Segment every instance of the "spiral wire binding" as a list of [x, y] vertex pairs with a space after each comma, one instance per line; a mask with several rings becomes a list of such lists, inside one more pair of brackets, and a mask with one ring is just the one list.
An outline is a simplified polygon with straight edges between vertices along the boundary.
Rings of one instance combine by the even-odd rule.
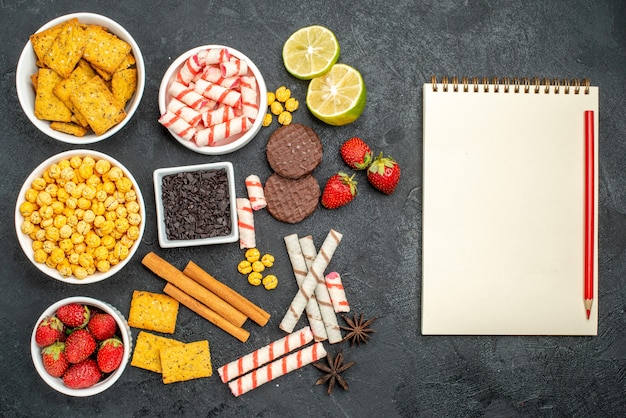
[[581, 80], [577, 78], [571, 79], [545, 78], [541, 79], [537, 77], [530, 79], [526, 77], [522, 78], [516, 77], [512, 78], [506, 77], [500, 78], [494, 76], [491, 80], [485, 76], [480, 81], [478, 77], [472, 77], [471, 83], [469, 77], [462, 77], [459, 82], [459, 77], [454, 76], [450, 79], [446, 76], [441, 77], [441, 83], [437, 82], [437, 77], [432, 75], [431, 82], [433, 91], [437, 92], [440, 84], [443, 92], [447, 92], [451, 89], [454, 92], [469, 92], [471, 86], [473, 92], [479, 92], [481, 85], [484, 92], [489, 92], [491, 87], [493, 87], [493, 92], [498, 93], [501, 88], [504, 93], [512, 92], [517, 93], [523, 92], [527, 94], [531, 92], [538, 94], [542, 91], [546, 94], [550, 93], [551, 86], [554, 90], [554, 94], [559, 94], [562, 88], [563, 94], [570, 94], [573, 90], [573, 94], [580, 94], [581, 90], [585, 94], [589, 94], [590, 88], [590, 80], [585, 78]]

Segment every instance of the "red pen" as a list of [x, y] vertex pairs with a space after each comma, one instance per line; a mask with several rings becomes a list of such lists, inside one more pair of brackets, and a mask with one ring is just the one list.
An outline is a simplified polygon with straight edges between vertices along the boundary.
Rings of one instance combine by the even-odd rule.
[[594, 297], [594, 278], [595, 220], [594, 207], [595, 209], [595, 187], [594, 180], [595, 176], [594, 133], [594, 111], [588, 110], [584, 112], [585, 122], [585, 222], [584, 277], [584, 302], [587, 318], [589, 320]]

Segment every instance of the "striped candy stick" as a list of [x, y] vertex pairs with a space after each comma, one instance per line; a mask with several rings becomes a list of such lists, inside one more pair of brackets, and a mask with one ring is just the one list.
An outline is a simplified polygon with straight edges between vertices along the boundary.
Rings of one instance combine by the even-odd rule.
[[[306, 264], [304, 253], [298, 240], [297, 234], [292, 234], [284, 237], [285, 244], [292, 267], [298, 286], [301, 286], [309, 270], [309, 265]], [[322, 341], [328, 339], [327, 333], [322, 318], [317, 300], [314, 293], [313, 293], [306, 304], [305, 309], [308, 321], [316, 341]]]
[[249, 248], [255, 248], [256, 246], [253, 213], [250, 202], [247, 198], [236, 198], [236, 208], [238, 219], [238, 225], [240, 237], [240, 249]]
[[235, 57], [231, 57], [230, 61], [221, 62], [219, 66], [223, 77], [241, 76], [246, 74], [248, 71], [248, 66], [246, 60], [241, 60]]
[[205, 59], [206, 64], [210, 65], [211, 64], [219, 64], [223, 62], [229, 61], [231, 57], [229, 51], [225, 48], [210, 48], [207, 52]]
[[[279, 326], [279, 328], [286, 332], [292, 332], [295, 326], [303, 312], [307, 303], [311, 296], [315, 291], [319, 278], [323, 279], [323, 274], [340, 242], [343, 235], [332, 229], [329, 232], [299, 289], [292, 301], [289, 308]], [[333, 322], [331, 318], [325, 318], [322, 311], [322, 316], [328, 333], [328, 323], [333, 327]], [[336, 315], [331, 315], [334, 319], [334, 324], [337, 324]]]
[[344, 312], [349, 312], [350, 308], [349, 304], [347, 300], [341, 277], [338, 272], [329, 272], [325, 277], [325, 283], [328, 290], [335, 313]]
[[219, 145], [218, 142], [231, 136], [237, 134], [244, 132], [249, 129], [252, 124], [248, 118], [240, 116], [198, 131], [195, 136], [195, 141], [198, 146], [214, 146]]
[[186, 140], [191, 141], [194, 137], [196, 133], [196, 129], [183, 119], [175, 114], [168, 110], [167, 112], [160, 117], [158, 121], [164, 126], [182, 138]]
[[206, 98], [197, 92], [192, 88], [182, 83], [178, 82], [173, 82], [168, 89], [168, 93], [173, 97], [181, 101], [196, 110], [198, 110], [205, 106], [208, 101]]
[[187, 122], [192, 126], [196, 127], [195, 126], [202, 121], [202, 114], [196, 110], [186, 105], [186, 104], [175, 98], [172, 98], [168, 104], [167, 109]]
[[254, 211], [259, 210], [266, 207], [266, 200], [264, 194], [264, 190], [260, 178], [256, 175], [250, 175], [245, 179], [245, 183], [248, 195], [248, 198]]
[[204, 57], [197, 53], [188, 58], [181, 67], [178, 71], [176, 75], [176, 81], [183, 83], [188, 85], [194, 78], [203, 68], [205, 64], [204, 61]]
[[287, 353], [304, 346], [313, 340], [313, 335], [309, 326], [302, 329], [273, 342], [219, 368], [218, 371], [221, 379], [224, 383], [243, 375], [282, 356]]
[[209, 99], [225, 104], [234, 108], [241, 108], [241, 93], [236, 90], [223, 87], [218, 84], [207, 81], [201, 78], [196, 83], [194, 87], [194, 91]]
[[322, 342], [317, 342], [312, 345], [285, 356], [251, 372], [228, 383], [230, 389], [234, 396], [240, 396], [268, 382], [314, 362], [327, 355]]
[[242, 110], [243, 114], [252, 119], [256, 119], [259, 109], [257, 102], [257, 84], [255, 78], [251, 76], [242, 76], [240, 79], [240, 87], [242, 102]]
[[[342, 341], [341, 331], [337, 321], [336, 313], [333, 307], [330, 295], [322, 275], [317, 276], [317, 284], [315, 288], [314, 295], [317, 301], [325, 328], [329, 343], [333, 344]], [[309, 235], [300, 239], [299, 241], [305, 260], [310, 260], [315, 260], [317, 254], [312, 236]], [[313, 262], [307, 261], [308, 264]]]
[[203, 72], [201, 78], [205, 80], [222, 86], [230, 89], [234, 88], [238, 88], [240, 84], [240, 76], [223, 77], [220, 68], [216, 66], [212, 65], [205, 67]]
[[235, 117], [235, 113], [233, 108], [229, 106], [225, 105], [220, 105], [214, 109], [208, 109], [202, 112], [201, 116], [204, 127], [208, 127], [223, 123], [234, 118]]

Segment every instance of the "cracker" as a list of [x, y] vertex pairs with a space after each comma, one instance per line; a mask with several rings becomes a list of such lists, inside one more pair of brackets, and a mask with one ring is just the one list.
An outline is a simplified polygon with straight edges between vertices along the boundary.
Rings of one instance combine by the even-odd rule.
[[89, 130], [85, 127], [77, 123], [71, 122], [60, 122], [54, 121], [50, 123], [50, 128], [57, 131], [73, 135], [78, 137], [82, 137], [87, 134]]
[[70, 95], [70, 99], [75, 107], [86, 119], [89, 125], [96, 135], [101, 135], [120, 122], [126, 117], [126, 113], [124, 109], [118, 102], [110, 91], [101, 77], [96, 76], [87, 82], [81, 85]]
[[30, 36], [30, 40], [33, 47], [34, 52], [37, 57], [38, 61], [43, 62], [43, 58], [45, 54], [50, 48], [52, 44], [57, 37], [63, 29], [63, 27], [67, 25], [72, 22], [78, 22], [78, 18], [74, 18], [67, 21], [58, 24], [52, 27], [40, 32], [34, 34]]
[[130, 326], [143, 329], [172, 334], [175, 330], [176, 321], [179, 308], [179, 302], [167, 295], [135, 290], [132, 297], [128, 322]]
[[212, 369], [209, 345], [207, 340], [204, 340], [176, 346], [167, 347], [160, 350], [163, 383], [167, 384], [199, 378], [212, 376]]
[[86, 36], [84, 28], [77, 20], [72, 19], [64, 26], [45, 53], [42, 60], [46, 66], [56, 71], [61, 77], [65, 78], [69, 77], [71, 73], [83, 55], [86, 43]]
[[38, 70], [34, 112], [35, 116], [39, 119], [44, 120], [67, 122], [71, 121], [72, 112], [53, 92], [54, 88], [62, 79], [56, 72], [50, 69], [42, 69]]
[[137, 70], [133, 68], [129, 68], [114, 72], [111, 83], [112, 92], [114, 96], [122, 106], [125, 106], [126, 102], [132, 97], [137, 87]]
[[83, 56], [87, 60], [94, 66], [108, 73], [112, 74], [118, 67], [130, 52], [131, 48], [130, 44], [122, 40], [115, 35], [109, 32], [101, 26], [95, 25], [88, 25], [86, 30], [87, 36], [87, 40]]
[[137, 338], [133, 354], [131, 361], [131, 365], [136, 367], [141, 368], [158, 373], [162, 372], [160, 353], [161, 350], [168, 347], [183, 345], [182, 342], [143, 331], [140, 331]]
[[90, 64], [86, 61], [81, 59], [76, 67], [69, 77], [60, 81], [54, 88], [54, 94], [71, 110], [75, 117], [76, 122], [83, 127], [89, 127], [88, 123], [84, 116], [78, 111], [70, 99], [71, 94], [81, 85], [93, 78], [96, 74]]

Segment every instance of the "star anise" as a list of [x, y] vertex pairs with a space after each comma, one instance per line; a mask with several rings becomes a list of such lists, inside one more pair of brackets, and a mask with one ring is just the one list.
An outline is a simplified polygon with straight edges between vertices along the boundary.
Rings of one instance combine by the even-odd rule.
[[348, 332], [342, 341], [349, 340], [351, 346], [355, 344], [359, 345], [362, 343], [367, 343], [370, 337], [369, 333], [374, 333], [375, 331], [369, 327], [377, 318], [376, 316], [365, 321], [361, 313], [359, 317], [355, 314], [352, 320], [344, 315], [342, 317], [348, 326], [340, 326], [341, 329], [348, 331]]
[[348, 384], [340, 374], [357, 363], [354, 360], [344, 364], [343, 350], [341, 350], [334, 359], [330, 353], [328, 353], [326, 358], [328, 365], [323, 364], [319, 362], [313, 363], [314, 366], [320, 370], [327, 373], [315, 382], [316, 385], [324, 384], [328, 382], [327, 394], [330, 395], [336, 383], [338, 383], [344, 390], [348, 391], [349, 387]]

